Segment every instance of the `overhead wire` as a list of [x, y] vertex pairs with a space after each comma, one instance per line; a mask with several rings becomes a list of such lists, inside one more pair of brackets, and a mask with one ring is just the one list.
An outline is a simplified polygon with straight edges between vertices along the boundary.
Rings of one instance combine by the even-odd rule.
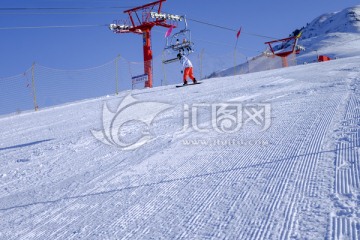
[[[197, 38], [193, 38], [194, 40], [203, 42], [215, 45], [228, 47], [232, 47], [234, 46], [230, 43], [219, 42], [211, 41], [203, 39]], [[259, 53], [263, 52], [258, 50], [246, 48], [242, 47], [238, 47], [236, 48], [241, 49], [255, 52]], [[164, 34], [164, 32], [159, 30], [153, 29], [152, 31], [156, 33], [163, 34]]]
[[82, 27], [80, 28], [89, 27], [101, 27], [108, 26], [108, 24], [101, 24], [103, 25], [97, 24], [99, 25], [66, 25], [60, 26], [62, 25], [55, 26], [31, 26], [25, 27], [27, 26], [17, 27], [0, 27], [0, 30], [12, 30], [29, 29], [41, 29], [58, 28], [77, 28]]
[[[0, 15], [58, 15], [87, 14], [118, 14], [118, 12], [55, 12], [53, 11], [60, 10], [88, 10], [119, 9], [125, 9], [132, 8], [132, 6], [113, 6], [109, 7], [26, 7], [0, 8]], [[28, 10], [35, 11], [50, 10], [50, 12], [27, 12]]]
[[[39, 10], [78, 10], [101, 9], [125, 9], [132, 8], [132, 6], [110, 6], [108, 7], [26, 7], [0, 8], [0, 14], [1, 15], [60, 15], [65, 15], [70, 14], [68, 15], [103, 14], [118, 14], [114, 12], [53, 12], [47, 12], [43, 13], [37, 12], [26, 13], [12, 12], [1, 12], [2, 11], [16, 11]], [[87, 26], [81, 25], [74, 25], [72, 26], [45, 26], [23, 27], [4, 27], [0, 28], [0, 30], [17, 29], [26, 29], [53, 28], [67, 28], [82, 27], [86, 27], [105, 26], [103, 25], [91, 25]], [[235, 32], [239, 30], [231, 28], [199, 20], [191, 18], [186, 18], [190, 21], [224, 30]], [[272, 39], [279, 39], [274, 37], [243, 31], [242, 30], [242, 34], [263, 38]]]
[[20, 13], [8, 12], [6, 13], [0, 12], [0, 15], [91, 15], [96, 14], [100, 15], [101, 14], [106, 15], [110, 14], [108, 15], [119, 14], [116, 12], [66, 12], [68, 13], [62, 12], [51, 12], [46, 13], [34, 12], [24, 12]]
[[72, 8], [66, 7], [36, 7], [18, 8], [0, 8], [0, 11], [12, 11], [17, 10], [15, 11], [34, 10], [80, 10], [99, 9], [122, 9], [133, 8], [130, 6], [114, 6], [112, 7], [70, 7]]
[[[225, 30], [231, 31], [234, 32], [238, 32], [239, 30], [234, 29], [227, 27], [222, 26], [210, 23], [198, 20], [193, 19], [191, 18], [187, 18], [187, 20], [188, 20], [202, 24], [218, 28]], [[270, 39], [279, 39], [274, 37], [268, 36], [252, 33], [250, 33], [248, 32], [243, 31], [240, 33], [244, 34], [258, 37]]]

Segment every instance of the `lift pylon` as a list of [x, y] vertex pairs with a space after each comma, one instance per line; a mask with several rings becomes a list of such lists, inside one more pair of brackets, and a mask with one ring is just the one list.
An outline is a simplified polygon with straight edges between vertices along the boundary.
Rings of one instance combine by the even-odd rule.
[[[282, 63], [283, 67], [288, 67], [288, 62], [287, 57], [292, 54], [297, 54], [301, 51], [306, 49], [303, 47], [298, 45], [299, 38], [301, 37], [301, 33], [296, 36], [294, 36], [282, 39], [270, 41], [271, 42], [267, 42], [264, 44], [268, 44], [271, 51], [273, 55], [277, 56], [282, 58]], [[278, 43], [282, 43], [281, 45], [277, 45], [274, 48], [272, 44], [276, 44]]]
[[167, 28], [172, 28], [176, 27], [176, 22], [181, 20], [180, 16], [168, 14], [162, 14], [161, 10], [163, 3], [167, 0], [160, 0], [141, 6], [137, 7], [124, 11], [129, 17], [129, 24], [110, 24], [109, 29], [116, 33], [134, 33], [143, 35], [143, 47], [144, 69], [145, 75], [147, 73], [148, 79], [145, 83], [145, 87], [151, 88], [153, 85], [152, 62], [153, 57], [151, 47], [151, 31], [154, 26], [159, 26]]

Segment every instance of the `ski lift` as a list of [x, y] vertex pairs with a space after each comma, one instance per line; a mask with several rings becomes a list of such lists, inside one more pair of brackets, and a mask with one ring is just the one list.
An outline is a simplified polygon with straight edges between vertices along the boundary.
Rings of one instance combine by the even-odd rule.
[[193, 49], [194, 44], [191, 39], [191, 32], [189, 28], [188, 30], [187, 22], [185, 16], [181, 16], [182, 20], [184, 20], [185, 28], [174, 34], [167, 37], [166, 40], [166, 44], [164, 50], [165, 55], [169, 55], [166, 60], [163, 60], [163, 63], [166, 64], [174, 62], [179, 60], [176, 56], [179, 52], [183, 55], [188, 55], [194, 52], [194, 47]]
[[[296, 36], [294, 36], [282, 39], [270, 41], [271, 42], [269, 42], [264, 43], [268, 45], [272, 55], [274, 55], [282, 58], [283, 62], [283, 67], [287, 67], [288, 66], [287, 57], [294, 53], [299, 55], [300, 51], [305, 51], [305, 47], [298, 45], [299, 38], [301, 37], [301, 32]], [[280, 44], [273, 46], [271, 45], [279, 43], [280, 41]]]

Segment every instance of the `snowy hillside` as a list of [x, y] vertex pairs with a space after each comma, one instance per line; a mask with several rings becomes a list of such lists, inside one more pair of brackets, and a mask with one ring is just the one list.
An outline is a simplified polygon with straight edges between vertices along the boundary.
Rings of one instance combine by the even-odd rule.
[[[326, 14], [318, 17], [306, 26], [300, 29], [302, 30], [302, 36], [298, 44], [302, 46], [307, 50], [301, 52], [296, 58], [296, 63], [299, 64], [317, 62], [317, 55], [326, 55], [332, 58], [343, 58], [347, 57], [360, 56], [360, 5], [345, 9], [339, 12]], [[247, 72], [250, 67], [251, 72], [261, 71], [269, 69], [281, 68], [281, 60], [274, 60], [260, 55], [252, 58], [247, 62], [236, 67], [236, 71], [232, 68], [223, 70], [214, 73], [209, 77], [220, 76], [232, 76], [235, 72], [242, 74]], [[276, 45], [272, 47], [276, 49]]]
[[333, 58], [337, 57], [340, 58], [360, 55], [360, 5], [338, 12], [329, 14], [325, 14], [315, 19], [304, 28], [300, 44], [306, 47], [306, 51], [300, 54], [299, 61], [302, 62], [304, 61], [311, 62], [311, 59], [316, 59], [316, 55], [328, 55]]
[[360, 57], [231, 77], [210, 79], [199, 85], [177, 89], [173, 86], [123, 92], [118, 95], [78, 102], [34, 112], [0, 118], [0, 239], [325, 239], [360, 239]]
[[314, 37], [331, 33], [360, 33], [360, 5], [345, 9], [339, 12], [331, 13], [320, 16], [307, 25], [303, 31], [302, 38], [307, 39]]

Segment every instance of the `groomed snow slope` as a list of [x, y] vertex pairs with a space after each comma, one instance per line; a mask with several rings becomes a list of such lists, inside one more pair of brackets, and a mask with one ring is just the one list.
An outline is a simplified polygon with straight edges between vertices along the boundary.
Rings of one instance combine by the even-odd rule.
[[[327, 62], [232, 77], [210, 79], [199, 85], [177, 89], [172, 86], [123, 93], [119, 95], [84, 101], [14, 116], [0, 117], [0, 239], [325, 239], [359, 239], [360, 233], [360, 58], [356, 57]], [[151, 126], [150, 132], [154, 138], [141, 147], [131, 151], [106, 145], [95, 138], [90, 131], [102, 128], [103, 103], [107, 103], [113, 112], [129, 93], [140, 102], [149, 102], [167, 103], [173, 107], [158, 115]], [[193, 129], [180, 133], [184, 119], [184, 104], [216, 104], [220, 103], [241, 103], [245, 106], [265, 103], [271, 105], [271, 127], [264, 131], [253, 122], [244, 123], [240, 131], [230, 134], [221, 133], [210, 129], [208, 133], [202, 133]], [[209, 127], [210, 116], [209, 111], [203, 109], [198, 112], [199, 125]], [[142, 125], [127, 124], [122, 131], [133, 137], [137, 132], [136, 128]]]

